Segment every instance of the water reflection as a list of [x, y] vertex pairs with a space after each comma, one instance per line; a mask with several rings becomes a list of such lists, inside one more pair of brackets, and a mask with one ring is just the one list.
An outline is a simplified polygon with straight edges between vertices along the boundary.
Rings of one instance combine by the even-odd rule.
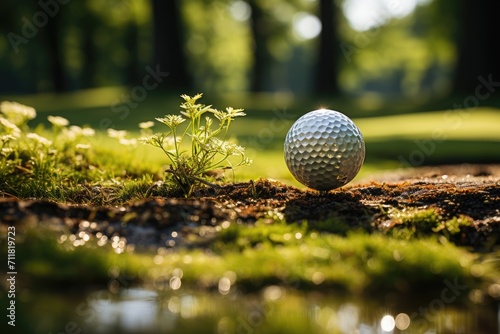
[[399, 330], [403, 331], [407, 329], [410, 325], [411, 321], [410, 317], [405, 313], [400, 313], [396, 316], [395, 321], [395, 325]]
[[269, 286], [257, 295], [243, 295], [231, 289], [231, 277], [230, 273], [219, 281], [218, 293], [189, 293], [183, 290], [163, 292], [159, 292], [142, 289], [130, 289], [121, 291], [114, 299], [94, 299], [92, 306], [96, 311], [97, 317], [87, 329], [88, 332], [99, 333], [117, 332], [130, 333], [180, 332], [185, 333], [274, 333], [278, 332], [295, 333], [437, 333], [445, 332], [464, 333], [493, 333], [498, 331], [500, 314], [497, 307], [475, 306], [467, 309], [447, 308], [435, 312], [419, 313], [423, 307], [416, 307], [412, 310], [406, 306], [404, 311], [396, 307], [392, 309], [366, 301], [354, 301], [326, 295], [308, 294], [289, 291], [279, 286]]
[[391, 315], [386, 315], [384, 316], [383, 316], [380, 322], [380, 326], [383, 332], [386, 333], [392, 333], [395, 327], [395, 320], [393, 316]]
[[121, 292], [118, 300], [102, 299], [92, 300], [89, 306], [95, 310], [96, 318], [94, 323], [96, 326], [95, 330], [107, 332], [108, 329], [119, 327], [131, 331], [139, 332], [143, 330], [148, 329], [157, 322], [158, 307], [157, 292], [140, 289], [129, 289]]

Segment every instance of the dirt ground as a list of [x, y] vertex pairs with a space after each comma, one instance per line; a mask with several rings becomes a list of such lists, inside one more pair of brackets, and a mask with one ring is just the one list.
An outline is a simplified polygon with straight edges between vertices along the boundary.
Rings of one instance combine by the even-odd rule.
[[473, 219], [473, 225], [463, 227], [453, 239], [456, 244], [472, 246], [475, 250], [487, 250], [500, 243], [500, 165], [461, 165], [429, 167], [373, 175], [369, 180], [349, 185], [322, 195], [315, 191], [301, 190], [276, 181], [264, 180], [227, 185], [217, 188], [206, 188], [198, 190], [192, 198], [150, 198], [120, 206], [97, 207], [72, 204], [63, 204], [37, 200], [0, 199], [0, 219], [4, 226], [12, 224], [41, 224], [73, 234], [76, 239], [83, 238], [85, 234], [100, 237], [104, 236], [111, 240], [122, 240], [127, 244], [139, 247], [197, 247], [208, 242], [219, 231], [230, 223], [250, 224], [259, 219], [271, 221], [282, 218], [290, 223], [308, 220], [311, 228], [333, 232], [326, 222], [341, 222], [350, 229], [360, 228], [367, 231], [384, 230], [390, 222], [388, 216], [391, 210], [427, 209], [434, 208], [444, 220], [464, 215]]

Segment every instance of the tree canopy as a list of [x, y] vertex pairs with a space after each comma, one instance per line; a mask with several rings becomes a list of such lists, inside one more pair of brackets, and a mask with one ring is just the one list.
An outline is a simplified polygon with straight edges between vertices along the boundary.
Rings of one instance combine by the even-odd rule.
[[300, 93], [357, 94], [369, 92], [426, 98], [454, 91], [464, 93], [474, 89], [478, 76], [499, 76], [497, 44], [490, 30], [497, 30], [494, 16], [499, 5], [492, 0], [472, 4], [472, 0], [413, 0], [397, 6], [386, 0], [268, 0], [184, 0], [170, 1], [148, 0], [90, 0], [82, 2], [53, 1], [4, 2], [0, 7], [0, 32], [4, 37], [0, 42], [0, 93], [64, 91], [93, 87], [140, 84], [149, 66], [169, 73], [161, 87], [172, 90], [201, 90], [209, 92], [268, 91], [284, 90]]

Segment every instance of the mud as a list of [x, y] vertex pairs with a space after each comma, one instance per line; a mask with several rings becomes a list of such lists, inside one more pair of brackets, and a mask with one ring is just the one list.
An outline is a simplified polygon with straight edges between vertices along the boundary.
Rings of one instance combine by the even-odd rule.
[[276, 219], [283, 219], [288, 223], [300, 223], [307, 220], [309, 228], [322, 232], [344, 234], [350, 230], [361, 229], [371, 233], [375, 231], [386, 233], [394, 226], [390, 213], [395, 211], [435, 209], [443, 221], [463, 215], [473, 220], [471, 226], [461, 226], [460, 232], [449, 238], [457, 244], [469, 246], [478, 251], [488, 251], [500, 244], [500, 165], [462, 165], [432, 167], [393, 172], [371, 176], [370, 180], [351, 185], [323, 194], [310, 190], [303, 190], [275, 181], [263, 180], [227, 185], [217, 188], [206, 188], [198, 190], [192, 198], [150, 198], [120, 206], [94, 206], [57, 203], [35, 200], [0, 199], [0, 227], [5, 230], [7, 225], [26, 226], [36, 224], [74, 235], [76, 240], [87, 234], [93, 237], [120, 240], [133, 247], [199, 247], [208, 244], [217, 233], [231, 224], [251, 224], [260, 219], [270, 223]]

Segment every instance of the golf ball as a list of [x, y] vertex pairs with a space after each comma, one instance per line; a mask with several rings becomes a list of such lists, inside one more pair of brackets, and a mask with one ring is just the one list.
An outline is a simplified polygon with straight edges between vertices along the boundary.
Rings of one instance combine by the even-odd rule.
[[359, 128], [345, 115], [337, 111], [325, 109], [318, 109], [310, 112], [300, 117], [292, 126], [286, 136], [284, 147], [285, 160], [289, 170], [298, 181], [308, 187], [321, 191], [326, 191], [340, 187], [346, 184], [356, 176], [364, 162], [365, 154], [365, 144]]

